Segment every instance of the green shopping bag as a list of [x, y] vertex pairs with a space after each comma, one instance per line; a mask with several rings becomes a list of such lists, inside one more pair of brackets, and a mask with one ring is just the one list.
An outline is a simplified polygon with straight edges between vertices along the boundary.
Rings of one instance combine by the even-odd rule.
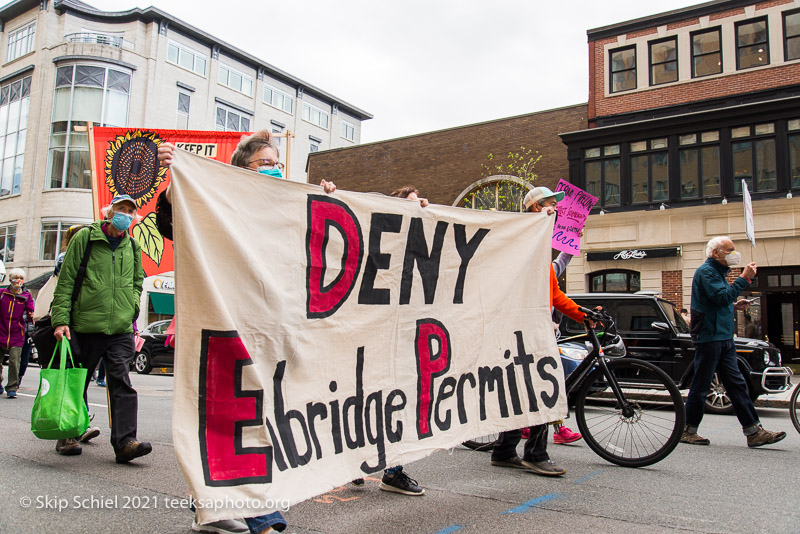
[[[31, 430], [38, 438], [51, 440], [73, 438], [81, 435], [88, 428], [89, 420], [87, 408], [83, 396], [88, 369], [74, 367], [69, 341], [63, 337], [57, 344], [47, 368], [41, 370], [39, 389], [33, 405], [31, 416]], [[60, 366], [56, 369], [51, 368], [57, 358]], [[67, 357], [70, 361], [72, 367], [66, 368]]]

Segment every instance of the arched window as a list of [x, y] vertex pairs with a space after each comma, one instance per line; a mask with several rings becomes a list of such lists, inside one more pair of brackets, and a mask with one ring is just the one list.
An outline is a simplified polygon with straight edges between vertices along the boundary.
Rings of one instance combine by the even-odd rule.
[[595, 272], [589, 274], [590, 288], [590, 292], [610, 292], [633, 293], [641, 290], [641, 284], [640, 273], [636, 271], [616, 269]]
[[518, 177], [507, 175], [495, 175], [480, 180], [472, 184], [463, 191], [454, 202], [453, 206], [484, 210], [520, 212], [524, 210], [522, 202], [526, 193], [533, 187]]

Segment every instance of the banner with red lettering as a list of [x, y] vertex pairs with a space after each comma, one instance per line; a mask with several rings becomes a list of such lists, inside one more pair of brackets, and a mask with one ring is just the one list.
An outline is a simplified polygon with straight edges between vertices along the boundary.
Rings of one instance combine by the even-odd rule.
[[119, 194], [129, 194], [136, 202], [141, 221], [133, 225], [130, 233], [138, 241], [142, 248], [145, 277], [174, 270], [172, 245], [164, 240], [158, 231], [155, 222], [155, 208], [157, 197], [169, 184], [170, 178], [168, 170], [159, 166], [157, 158], [157, 148], [163, 142], [170, 142], [184, 150], [227, 163], [242, 137], [248, 133], [232, 132], [177, 130], [154, 130], [130, 128], [94, 127], [90, 130], [90, 142], [92, 151], [93, 195], [94, 217], [102, 218], [101, 209], [109, 204], [112, 198]]
[[[478, 436], [558, 420], [566, 415], [563, 375], [550, 315], [549, 282], [553, 218], [540, 215], [482, 211], [434, 205], [422, 209], [419, 202], [373, 194], [339, 191], [327, 196], [319, 186], [284, 181], [180, 152], [173, 167], [173, 208], [176, 261], [176, 354], [173, 422], [175, 450], [195, 498], [200, 521], [249, 517], [273, 511], [278, 503], [298, 503], [362, 476], [416, 460]], [[414, 472], [424, 486], [425, 472]]]

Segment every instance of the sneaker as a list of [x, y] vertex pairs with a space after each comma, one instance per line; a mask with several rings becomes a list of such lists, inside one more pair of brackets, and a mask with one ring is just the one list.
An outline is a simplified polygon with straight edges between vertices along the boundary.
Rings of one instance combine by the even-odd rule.
[[566, 473], [566, 469], [554, 463], [551, 459], [539, 462], [522, 461], [526, 464], [530, 466], [528, 469], [537, 474], [545, 476], [561, 476]]
[[399, 493], [411, 496], [420, 496], [424, 494], [425, 490], [418, 486], [418, 482], [412, 479], [401, 469], [391, 475], [385, 472], [379, 487], [381, 490]]
[[695, 445], [710, 445], [710, 440], [706, 438], [701, 437], [696, 433], [690, 433], [687, 428], [685, 428], [680, 439], [680, 442]]
[[198, 524], [195, 518], [190, 529], [197, 532], [210, 532], [222, 534], [244, 534], [250, 532], [247, 525], [237, 520], [223, 520], [210, 523], [203, 525]]
[[[0, 385], [0, 394], [1, 396], [4, 391], [5, 391], [1, 383]], [[3, 363], [0, 363], [0, 367], [2, 364]]]
[[566, 444], [574, 442], [582, 439], [582, 435], [580, 433], [574, 432], [566, 426], [562, 426], [559, 430], [553, 434], [553, 442], [556, 444]]
[[364, 485], [365, 482], [363, 478], [359, 478], [352, 480], [351, 483], [356, 486], [360, 486]]
[[127, 443], [120, 449], [116, 451], [116, 463], [126, 463], [136, 458], [149, 454], [152, 450], [151, 444], [147, 442], [139, 442], [134, 440]]
[[11, 390], [7, 391], [7, 398], [11, 399], [15, 399], [17, 396], [17, 392], [15, 391], [9, 391]]
[[753, 448], [775, 443], [783, 440], [786, 436], [786, 432], [775, 432], [769, 431], [759, 426], [758, 432], [747, 436], [747, 441], [748, 447]]
[[497, 460], [493, 458], [491, 460], [491, 464], [495, 466], [513, 468], [527, 470], [531, 470], [531, 463], [524, 461], [518, 456], [515, 456], [506, 460]]
[[105, 380], [97, 378], [96, 384], [100, 387], [106, 387], [106, 383]]
[[59, 454], [67, 456], [80, 455], [82, 451], [82, 448], [74, 438], [68, 439], [62, 439], [58, 440], [56, 446], [56, 450]]
[[82, 443], [86, 443], [100, 435], [101, 430], [97, 427], [89, 427], [77, 440]]

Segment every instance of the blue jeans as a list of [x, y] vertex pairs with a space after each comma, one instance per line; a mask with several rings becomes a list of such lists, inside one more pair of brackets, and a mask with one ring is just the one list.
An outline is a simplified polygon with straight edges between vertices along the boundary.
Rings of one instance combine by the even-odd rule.
[[746, 435], [756, 432], [760, 423], [754, 406], [747, 392], [745, 380], [738, 367], [734, 340], [730, 340], [701, 343], [695, 345], [694, 375], [686, 403], [686, 421], [690, 431], [696, 431], [703, 417], [705, 400], [708, 394], [713, 376], [716, 371], [731, 401], [737, 417]]
[[286, 527], [286, 523], [281, 513], [277, 511], [266, 515], [250, 518], [244, 518], [245, 521], [252, 534], [260, 532], [268, 527], [270, 527], [279, 532], [283, 531]]

